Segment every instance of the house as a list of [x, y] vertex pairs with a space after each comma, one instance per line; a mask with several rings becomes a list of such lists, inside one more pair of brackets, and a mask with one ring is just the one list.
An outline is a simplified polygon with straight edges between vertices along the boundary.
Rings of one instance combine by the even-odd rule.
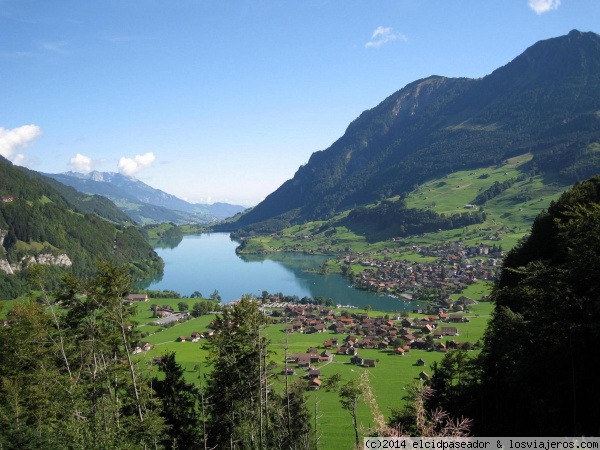
[[376, 361], [372, 359], [364, 359], [363, 364], [364, 367], [376, 367]]
[[325, 362], [330, 361], [333, 359], [333, 355], [328, 351], [326, 350], [320, 353], [320, 362]]
[[433, 347], [435, 351], [444, 352], [446, 352], [446, 346], [442, 343], [441, 342], [434, 344], [434, 346]]
[[417, 366], [425, 366], [425, 361], [421, 358], [419, 358], [416, 363]]
[[467, 321], [469, 321], [464, 319], [462, 314], [450, 314], [448, 318], [448, 322], [455, 323], [459, 323]]
[[142, 351], [149, 351], [152, 347], [152, 345], [148, 342], [143, 342], [142, 341], [141, 346]]
[[458, 328], [454, 327], [442, 327], [441, 331], [444, 336], [458, 336], [459, 334]]
[[308, 378], [312, 379], [316, 378], [320, 378], [320, 370], [318, 369], [310, 369], [307, 375]]
[[186, 341], [186, 337], [185, 336], [181, 336], [177, 338], [177, 341], [180, 342], [184, 342]]
[[405, 350], [401, 347], [399, 347], [394, 350], [395, 355], [396, 354], [402, 356], [405, 354]]
[[296, 375], [296, 369], [292, 367], [286, 367], [288, 368], [284, 368], [281, 372], [282, 375], [287, 375], [285, 376], [292, 375]]
[[321, 386], [322, 381], [318, 378], [313, 378], [309, 381], [308, 388], [310, 390], [318, 390]]
[[362, 365], [364, 361], [364, 358], [363, 358], [357, 354], [353, 356], [350, 361], [352, 365], [353, 364], [358, 365]]
[[147, 294], [129, 294], [128, 299], [131, 302], [139, 301], [148, 302], [149, 300], [149, 298]]
[[419, 373], [419, 378], [422, 380], [428, 380], [430, 379], [430, 375], [423, 371]]
[[302, 355], [298, 357], [297, 361], [298, 367], [309, 367], [311, 362], [311, 360], [310, 355], [306, 354], [307, 355]]

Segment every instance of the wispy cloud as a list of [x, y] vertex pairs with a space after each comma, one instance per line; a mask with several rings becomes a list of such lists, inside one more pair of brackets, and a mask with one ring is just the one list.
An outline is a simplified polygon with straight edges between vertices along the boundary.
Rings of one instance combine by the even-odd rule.
[[20, 165], [24, 163], [26, 156], [21, 153], [17, 153], [17, 149], [23, 149], [29, 145], [42, 134], [41, 128], [36, 125], [31, 124], [12, 129], [6, 129], [0, 126], [0, 155], [1, 155], [15, 164]]
[[153, 152], [149, 152], [142, 155], [137, 155], [133, 158], [122, 157], [119, 159], [118, 166], [119, 173], [126, 176], [133, 176], [139, 172], [151, 166], [154, 162], [156, 158]]
[[370, 40], [365, 44], [365, 48], [378, 48], [381, 46], [390, 42], [398, 40], [407, 41], [407, 37], [401, 33], [394, 31], [392, 27], [388, 27], [378, 26], [373, 32]]
[[67, 49], [67, 42], [53, 42], [47, 41], [49, 42], [43, 42], [39, 43], [40, 49], [49, 52], [63, 55], [67, 55], [71, 53], [71, 51]]
[[529, 6], [535, 13], [539, 15], [558, 8], [561, 0], [529, 0]]
[[132, 35], [124, 35], [107, 32], [102, 32], [97, 35], [97, 38], [103, 41], [111, 43], [122, 43], [140, 41], [144, 39], [144, 38], [138, 36]]
[[87, 173], [91, 172], [93, 169], [93, 163], [91, 158], [87, 156], [77, 153], [74, 157], [69, 160], [68, 168], [73, 171]]

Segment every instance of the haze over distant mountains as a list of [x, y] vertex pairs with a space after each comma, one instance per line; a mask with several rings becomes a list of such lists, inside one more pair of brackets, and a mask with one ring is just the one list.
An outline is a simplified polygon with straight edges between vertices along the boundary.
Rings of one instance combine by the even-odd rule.
[[55, 174], [43, 174], [84, 193], [100, 195], [109, 198], [124, 212], [137, 222], [143, 224], [170, 222], [177, 224], [193, 223], [202, 224], [218, 221], [231, 217], [245, 210], [243, 206], [225, 203], [203, 204], [193, 204], [158, 189], [153, 188], [137, 179], [117, 173], [92, 171], [88, 173], [70, 172]]
[[533, 159], [525, 170], [552, 174], [562, 182], [570, 184], [600, 172], [600, 35], [574, 30], [567, 35], [538, 42], [507, 64], [482, 79], [431, 77], [413, 82], [390, 96], [373, 109], [364, 112], [349, 125], [344, 135], [326, 150], [315, 152], [306, 165], [300, 167], [294, 176], [259, 204], [241, 216], [230, 228], [260, 231], [273, 231], [308, 220], [326, 220], [337, 212], [407, 192], [429, 179], [455, 171], [492, 165], [519, 154], [532, 153]]

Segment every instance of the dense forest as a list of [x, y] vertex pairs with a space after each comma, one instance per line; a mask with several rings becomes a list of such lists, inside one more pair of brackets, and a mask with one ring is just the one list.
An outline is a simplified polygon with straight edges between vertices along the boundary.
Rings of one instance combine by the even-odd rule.
[[33, 258], [43, 255], [57, 256], [66, 254], [71, 264], [61, 269], [55, 267], [49, 270], [47, 277], [48, 287], [57, 284], [61, 270], [66, 270], [79, 277], [91, 275], [98, 260], [103, 259], [119, 264], [128, 263], [133, 277], [138, 278], [162, 272], [163, 263], [139, 232], [111, 202], [100, 197], [84, 195], [64, 186], [57, 191], [54, 180], [49, 183], [42, 177], [22, 168], [14, 166], [2, 158], [0, 162], [0, 197], [0, 258], [14, 269], [12, 274], [0, 270], [0, 299], [13, 298], [26, 292], [27, 266]]
[[336, 213], [407, 192], [430, 179], [456, 171], [493, 165], [513, 156], [530, 152], [534, 157], [525, 171], [551, 173], [563, 183], [569, 185], [600, 172], [600, 158], [597, 145], [600, 135], [600, 35], [573, 30], [567, 35], [536, 43], [508, 64], [481, 79], [449, 78], [435, 76], [413, 82], [362, 114], [349, 125], [345, 133], [327, 149], [313, 153], [307, 164], [300, 167], [294, 176], [254, 208], [241, 216], [235, 223], [222, 225], [221, 229], [244, 229], [259, 232], [279, 229], [308, 220], [326, 220]]
[[530, 237], [507, 255], [500, 279], [492, 293], [495, 309], [486, 334], [483, 350], [479, 358], [473, 359], [460, 352], [449, 353], [435, 371], [430, 385], [440, 394], [431, 406], [441, 405], [453, 413], [474, 419], [474, 431], [477, 435], [498, 436], [566, 436], [597, 435], [600, 430], [600, 414], [597, 407], [600, 395], [595, 387], [600, 380], [598, 373], [590, 367], [599, 359], [600, 314], [600, 176], [596, 176], [566, 192], [535, 220]]
[[486, 220], [486, 213], [477, 211], [448, 214], [440, 214], [428, 209], [407, 208], [403, 201], [391, 201], [385, 200], [380, 202], [375, 206], [370, 208], [364, 207], [359, 207], [352, 210], [343, 222], [350, 230], [359, 227], [366, 227], [373, 232], [387, 230], [394, 236], [404, 237], [410, 235], [433, 232], [440, 229], [445, 230], [465, 227], [470, 225], [482, 223]]

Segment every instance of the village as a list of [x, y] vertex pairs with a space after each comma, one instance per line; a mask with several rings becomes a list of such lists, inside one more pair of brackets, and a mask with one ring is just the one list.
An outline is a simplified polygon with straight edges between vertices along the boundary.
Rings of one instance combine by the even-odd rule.
[[[415, 351], [432, 352], [444, 352], [455, 349], [472, 350], [477, 348], [478, 342], [459, 341], [460, 324], [468, 323], [470, 308], [478, 303], [464, 295], [455, 300], [445, 296], [425, 306], [416, 306], [410, 311], [373, 315], [340, 305], [336, 308], [315, 304], [304, 304], [287, 302], [278, 295], [270, 295], [262, 299], [256, 298], [261, 310], [269, 319], [269, 323], [291, 339], [294, 334], [306, 335], [323, 334], [321, 345], [311, 345], [306, 351], [283, 355], [279, 361], [281, 369], [280, 374], [286, 376], [299, 376], [297, 380], [303, 382], [308, 390], [319, 390], [323, 381], [321, 369], [336, 358], [343, 358], [345, 363], [368, 368], [376, 368], [380, 360], [372, 355], [380, 352], [399, 357], [404, 357]], [[147, 325], [154, 327], [173, 327], [194, 318], [190, 311], [175, 311], [174, 307], [149, 302], [148, 294], [130, 294], [127, 303], [141, 302], [149, 305], [153, 318]], [[214, 332], [209, 323], [205, 330], [197, 329], [185, 334], [179, 332], [173, 341], [181, 343], [197, 343], [204, 339], [210, 339]], [[153, 345], [143, 341], [130, 350], [135, 354], [150, 351]], [[422, 268], [435, 266], [427, 264], [412, 264], [414, 274], [429, 274]], [[384, 274], [401, 263], [388, 264], [378, 268]], [[425, 380], [430, 376], [423, 368], [418, 378]], [[427, 279], [426, 275], [421, 278], [408, 275], [407, 279], [415, 281]], [[420, 356], [414, 365], [425, 366], [424, 359]], [[162, 357], [154, 357], [154, 362], [160, 365]], [[473, 269], [465, 269], [471, 273], [480, 273]], [[369, 264], [377, 264], [376, 260], [369, 259]]]
[[428, 296], [434, 293], [436, 298], [446, 299], [450, 294], [457, 294], [463, 291], [467, 286], [480, 280], [494, 281], [498, 277], [504, 255], [501, 247], [484, 245], [464, 247], [460, 242], [455, 244], [435, 245], [423, 247], [413, 246], [411, 251], [427, 258], [436, 258], [436, 262], [422, 262], [403, 259], [394, 260], [389, 250], [385, 249], [379, 253], [382, 257], [370, 257], [357, 254], [351, 254], [340, 258], [340, 263], [348, 266], [357, 264], [366, 268], [351, 278], [355, 288], [384, 293], [409, 301], [418, 299], [429, 300]]
[[[301, 377], [308, 381], [307, 390], [318, 390], [321, 386], [322, 380], [320, 367], [332, 362], [336, 356], [350, 355], [350, 364], [370, 368], [377, 367], [378, 359], [362, 357], [361, 350], [377, 350], [401, 357], [406, 355], [413, 350], [444, 352], [454, 349], [470, 350], [475, 349], [475, 344], [468, 342], [461, 342], [456, 339], [460, 334], [457, 324], [470, 321], [465, 313], [469, 312], [469, 306], [478, 303], [466, 297], [462, 297], [457, 301], [448, 303], [447, 307], [417, 308], [412, 311], [417, 317], [409, 317], [408, 313], [372, 317], [365, 313], [351, 313], [346, 310], [337, 310], [317, 305], [302, 305], [277, 302], [263, 303], [262, 308], [272, 319], [273, 323], [283, 324], [282, 332], [289, 335], [294, 333], [307, 334], [322, 333], [327, 335], [320, 347], [308, 347], [307, 352], [285, 355], [281, 374], [288, 376], [306, 372]], [[421, 380], [429, 379], [429, 374], [423, 371], [418, 375]], [[416, 366], [425, 366], [424, 360], [420, 357], [416, 362]]]

